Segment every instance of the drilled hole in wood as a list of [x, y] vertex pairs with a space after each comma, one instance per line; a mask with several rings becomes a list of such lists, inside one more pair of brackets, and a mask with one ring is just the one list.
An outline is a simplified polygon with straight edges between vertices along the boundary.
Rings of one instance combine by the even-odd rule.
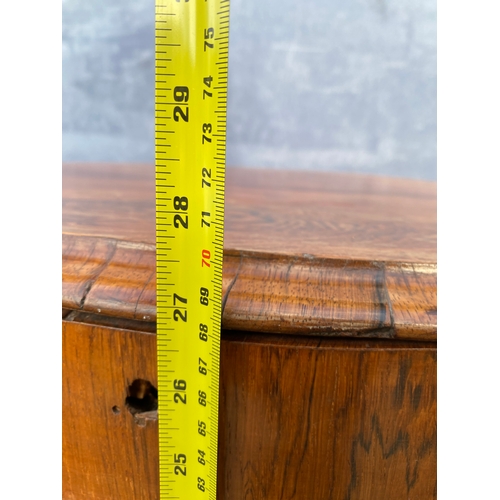
[[136, 415], [157, 410], [158, 406], [158, 391], [149, 381], [141, 379], [135, 379], [127, 389], [127, 396], [125, 400], [126, 406], [132, 415]]
[[116, 405], [112, 407], [112, 412], [117, 415], [120, 414], [121, 410], [118, 406], [117, 407]]

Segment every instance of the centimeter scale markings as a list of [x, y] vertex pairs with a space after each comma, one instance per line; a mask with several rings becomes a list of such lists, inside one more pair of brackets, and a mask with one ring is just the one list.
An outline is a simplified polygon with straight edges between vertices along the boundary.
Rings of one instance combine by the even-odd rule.
[[157, 275], [157, 327], [160, 477], [160, 499], [216, 499], [219, 373], [223, 243], [226, 122], [229, 24], [229, 0], [156, 0], [156, 67], [155, 100]]

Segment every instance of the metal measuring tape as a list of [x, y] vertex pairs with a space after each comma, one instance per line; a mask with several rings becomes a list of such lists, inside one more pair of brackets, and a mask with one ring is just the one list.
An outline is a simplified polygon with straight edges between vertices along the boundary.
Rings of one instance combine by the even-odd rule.
[[222, 279], [227, 89], [229, 25], [229, 0], [156, 0], [155, 28], [156, 38], [155, 110], [156, 178], [157, 316], [158, 390], [160, 485], [160, 500], [172, 499], [193, 500], [198, 498], [216, 500], [220, 334], [222, 303]]

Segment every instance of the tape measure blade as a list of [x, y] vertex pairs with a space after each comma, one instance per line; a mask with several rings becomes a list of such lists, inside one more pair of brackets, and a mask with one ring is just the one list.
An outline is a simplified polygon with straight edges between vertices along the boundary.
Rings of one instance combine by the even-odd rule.
[[155, 154], [156, 158], [157, 294], [157, 329], [159, 416], [160, 494], [161, 500], [174, 499], [216, 498], [217, 464], [218, 409], [224, 210], [227, 80], [229, 24], [229, 0], [189, 1], [156, 0]]

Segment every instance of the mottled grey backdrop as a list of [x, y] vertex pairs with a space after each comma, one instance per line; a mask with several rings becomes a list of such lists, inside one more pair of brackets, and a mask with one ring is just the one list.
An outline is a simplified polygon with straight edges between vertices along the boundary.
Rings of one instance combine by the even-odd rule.
[[[428, 179], [436, 179], [436, 0], [231, 0], [227, 152], [227, 164], [238, 166], [351, 171]], [[154, 0], [63, 0], [63, 161], [154, 161]]]

